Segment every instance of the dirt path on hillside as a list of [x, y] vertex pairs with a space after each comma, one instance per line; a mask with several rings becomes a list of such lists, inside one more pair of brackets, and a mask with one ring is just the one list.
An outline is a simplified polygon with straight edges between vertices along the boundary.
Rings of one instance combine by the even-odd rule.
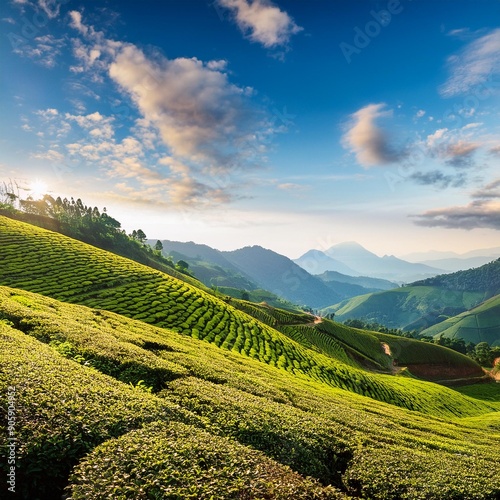
[[391, 350], [389, 344], [385, 343], [381, 343], [381, 345], [386, 355], [390, 356], [392, 355]]
[[311, 321], [313, 322], [303, 324], [302, 326], [314, 326], [322, 323], [323, 322], [323, 318], [319, 316], [314, 316], [314, 321]]

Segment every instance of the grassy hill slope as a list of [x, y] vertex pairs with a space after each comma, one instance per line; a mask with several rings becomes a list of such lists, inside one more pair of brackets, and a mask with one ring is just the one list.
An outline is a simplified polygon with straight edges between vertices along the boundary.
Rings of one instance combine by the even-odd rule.
[[489, 263], [476, 268], [466, 270], [448, 274], [442, 274], [428, 279], [413, 283], [416, 286], [437, 286], [441, 288], [451, 290], [474, 291], [478, 291], [487, 293], [489, 298], [500, 293], [500, 258]]
[[[338, 332], [344, 331], [351, 344], [346, 353], [358, 363], [346, 365], [345, 339], [335, 340], [335, 332], [315, 336], [313, 342], [303, 343], [298, 329], [293, 327], [279, 331], [270, 324], [265, 323], [232, 306], [238, 302], [228, 298], [228, 303], [177, 279], [136, 263], [58, 234], [5, 218], [0, 218], [0, 241], [4, 258], [0, 263], [0, 284], [22, 288], [58, 299], [111, 311], [212, 343], [219, 347], [237, 352], [292, 373], [305, 375], [319, 381], [416, 410], [431, 411], [434, 405], [441, 406], [440, 397], [424, 390], [418, 397], [408, 397], [405, 386], [397, 378], [389, 377], [382, 381], [375, 376], [357, 368], [367, 359], [374, 361], [377, 369], [388, 369], [389, 360], [376, 338], [369, 336], [365, 338], [345, 327], [336, 327]], [[329, 347], [340, 345], [339, 358]], [[322, 348], [327, 341], [331, 345]]]
[[[420, 399], [427, 414], [394, 406], [253, 360], [248, 357], [184, 335], [108, 312], [61, 302], [22, 290], [0, 287], [0, 390], [5, 393], [13, 386], [17, 410], [16, 436], [19, 440], [17, 482], [25, 498], [56, 498], [67, 483], [73, 499], [124, 498], [242, 498], [250, 492], [255, 498], [343, 498], [352, 497], [399, 499], [493, 499], [499, 496], [500, 471], [494, 466], [500, 441], [500, 403], [471, 398], [441, 386], [403, 378], [399, 381], [409, 401]], [[398, 379], [380, 374], [377, 378], [388, 395], [396, 396], [386, 381]], [[346, 366], [352, 384], [364, 385], [357, 372]]]
[[497, 295], [478, 306], [457, 316], [448, 319], [421, 332], [421, 335], [437, 337], [442, 336], [450, 338], [461, 338], [468, 342], [476, 343], [487, 342], [492, 346], [500, 345], [500, 295]]
[[367, 322], [374, 322], [382, 324], [390, 328], [415, 329], [422, 329], [442, 321], [448, 317], [456, 315], [477, 305], [487, 297], [487, 292], [483, 291], [449, 290], [433, 286], [406, 286], [401, 288], [358, 296], [322, 310], [323, 315], [334, 312], [337, 320], [342, 321], [349, 319], [360, 319]]

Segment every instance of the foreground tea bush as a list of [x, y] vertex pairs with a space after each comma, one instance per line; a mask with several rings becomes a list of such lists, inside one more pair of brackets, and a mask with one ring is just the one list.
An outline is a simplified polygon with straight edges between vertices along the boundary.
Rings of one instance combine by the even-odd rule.
[[[87, 453], [97, 445], [110, 438], [119, 436], [148, 422], [161, 419], [179, 418], [184, 419], [187, 413], [168, 401], [162, 401], [95, 371], [63, 358], [49, 347], [0, 322], [0, 393], [5, 396], [8, 387], [14, 387], [16, 414], [15, 429], [18, 446], [16, 481], [21, 498], [55, 498], [56, 492], [65, 485], [71, 468]], [[2, 477], [6, 476], [7, 461], [3, 455], [0, 461], [2, 469]], [[1, 425], [6, 426], [6, 420], [2, 419]], [[2, 456], [6, 448], [2, 446]], [[2, 489], [6, 485], [2, 479]], [[4, 426], [2, 436], [6, 435]]]
[[[500, 486], [496, 464], [488, 464], [487, 460], [473, 451], [462, 453], [433, 455], [432, 451], [424, 447], [411, 451], [406, 448], [392, 447], [389, 453], [378, 445], [357, 454], [346, 476], [346, 484], [350, 493], [355, 496], [367, 499], [402, 500], [426, 500], [430, 499], [465, 500], [471, 499], [496, 500], [500, 497]], [[445, 472], [441, 475], [437, 475], [434, 470], [439, 459], [439, 467]]]
[[198, 429], [179, 423], [153, 423], [141, 429], [101, 445], [77, 466], [71, 480], [71, 500], [180, 499], [279, 499], [283, 500], [298, 499], [340, 499], [345, 497], [331, 487], [323, 488], [314, 480], [304, 478], [282, 465], [268, 458], [261, 453], [224, 438], [214, 436]]
[[288, 465], [303, 475], [316, 477], [324, 484], [334, 484], [338, 486], [342, 484], [341, 476], [347, 467], [352, 455], [348, 442], [345, 428], [329, 420], [291, 406], [273, 402], [260, 397], [247, 394], [235, 389], [192, 378], [187, 378], [171, 383], [169, 389], [161, 394], [201, 417], [211, 431], [220, 435], [233, 437], [240, 442], [262, 451], [279, 462]]

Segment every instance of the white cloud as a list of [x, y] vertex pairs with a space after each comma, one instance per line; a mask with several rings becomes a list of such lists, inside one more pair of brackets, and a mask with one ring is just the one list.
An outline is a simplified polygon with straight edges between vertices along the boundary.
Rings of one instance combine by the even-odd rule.
[[31, 59], [36, 63], [48, 68], [53, 68], [56, 64], [57, 58], [61, 53], [65, 43], [63, 39], [57, 39], [52, 35], [45, 35], [43, 36], [35, 37], [32, 42], [21, 43], [16, 45], [13, 51], [16, 54]]
[[226, 60], [212, 60], [214, 61], [209, 61], [207, 64], [207, 68], [211, 70], [219, 71], [223, 71], [227, 69], [228, 63]]
[[72, 27], [78, 31], [83, 35], [87, 35], [89, 32], [89, 28], [82, 23], [82, 16], [80, 12], [76, 11], [70, 11], [69, 13], [70, 19], [71, 17], [70, 26]]
[[112, 123], [115, 120], [111, 117], [105, 117], [98, 112], [85, 115], [73, 115], [69, 113], [65, 113], [65, 119], [69, 121], [75, 121], [80, 127], [89, 131], [89, 135], [94, 138], [111, 139], [114, 135], [114, 131]]
[[469, 230], [477, 228], [487, 228], [500, 230], [500, 203], [496, 201], [483, 201], [478, 203], [471, 203], [465, 206], [458, 206], [432, 210], [426, 212], [418, 216], [416, 222], [418, 225], [432, 227], [442, 227], [456, 229], [464, 229]]
[[292, 35], [302, 31], [303, 28], [297, 25], [289, 15], [267, 0], [217, 0], [219, 5], [230, 10], [233, 14], [239, 29], [253, 41], [260, 43], [267, 48], [271, 48], [287, 45]]
[[39, 116], [40, 116], [45, 119], [50, 119], [54, 117], [59, 115], [59, 113], [57, 109], [53, 108], [48, 108], [44, 110], [39, 110], [34, 113]]
[[442, 128], [437, 130], [432, 134], [428, 135], [426, 143], [429, 148], [431, 148], [435, 147], [438, 142], [443, 138], [448, 131], [448, 129], [446, 128]]
[[477, 128], [483, 125], [483, 123], [479, 122], [473, 122], [475, 123], [470, 123], [461, 128], [464, 130], [469, 130], [467, 129]]
[[423, 117], [426, 113], [426, 111], [421, 109], [419, 110], [418, 110], [416, 114], [416, 118], [420, 118]]
[[146, 119], [158, 128], [164, 142], [174, 155], [215, 170], [227, 170], [243, 165], [250, 150], [255, 151], [259, 130], [263, 125], [247, 100], [245, 90], [230, 83], [226, 74], [218, 70], [210, 69], [209, 65], [195, 58], [162, 59], [155, 61], [148, 59], [142, 51], [133, 45], [128, 44], [123, 46], [109, 68], [109, 74], [132, 99]]
[[46, 150], [48, 151], [33, 154], [32, 156], [33, 158], [38, 159], [47, 160], [53, 162], [60, 162], [64, 160], [64, 156], [59, 152], [53, 149]]
[[373, 166], [393, 163], [404, 158], [406, 154], [397, 151], [389, 144], [389, 140], [385, 131], [378, 127], [376, 123], [377, 119], [384, 117], [392, 116], [392, 111], [384, 111], [385, 105], [383, 102], [378, 104], [371, 104], [362, 108], [352, 115], [353, 123], [351, 127], [342, 138], [343, 145], [354, 153], [359, 164], [367, 168]]
[[500, 73], [500, 27], [471, 42], [464, 48], [460, 54], [450, 57], [448, 63], [450, 74], [449, 78], [440, 89], [441, 94], [445, 97], [450, 97], [460, 94], [471, 92], [476, 88], [481, 88], [485, 84], [487, 85], [488, 80]]

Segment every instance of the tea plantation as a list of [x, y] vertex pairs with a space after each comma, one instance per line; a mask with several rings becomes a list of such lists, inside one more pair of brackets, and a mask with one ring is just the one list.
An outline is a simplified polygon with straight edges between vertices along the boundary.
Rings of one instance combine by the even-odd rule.
[[[443, 499], [495, 499], [500, 497], [500, 472], [495, 465], [500, 444], [500, 399], [494, 390], [459, 391], [413, 378], [390, 375], [393, 358], [382, 351], [381, 340], [410, 359], [415, 341], [397, 347], [396, 341], [314, 318], [230, 299], [226, 301], [178, 279], [63, 236], [0, 217], [0, 333], [0, 390], [3, 396], [15, 389], [16, 496], [7, 491], [7, 418], [1, 418], [2, 449], [1, 498], [56, 499], [64, 493], [71, 499], [291, 498]], [[437, 345], [423, 353], [458, 365], [464, 361]]]
[[[237, 352], [292, 373], [307, 375], [319, 381], [415, 410], [428, 411], [436, 405], [441, 408], [446, 402], [424, 390], [419, 392], [417, 397], [408, 394], [405, 385], [392, 377], [382, 383], [375, 376], [354, 368], [367, 360], [378, 369], [387, 369], [391, 361], [383, 352], [381, 344], [374, 336], [325, 321], [313, 329], [287, 327], [291, 323], [303, 324], [313, 318], [286, 312], [267, 313], [261, 308], [255, 318], [232, 307], [239, 302], [227, 297], [228, 303], [185, 282], [137, 263], [64, 236], [0, 216], [0, 241], [4, 258], [0, 263], [0, 284], [25, 289], [61, 300], [104, 309], [213, 343], [219, 347]], [[266, 325], [263, 313], [270, 317]], [[282, 325], [281, 332], [272, 327]], [[309, 336], [309, 341], [304, 335], [306, 331]]]

